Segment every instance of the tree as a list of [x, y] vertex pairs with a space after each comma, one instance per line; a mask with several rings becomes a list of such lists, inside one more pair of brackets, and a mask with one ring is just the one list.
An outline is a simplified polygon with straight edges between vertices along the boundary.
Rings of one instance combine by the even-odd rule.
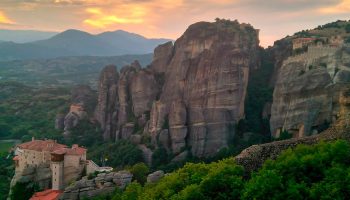
[[13, 200], [26, 200], [30, 199], [30, 198], [35, 192], [39, 191], [39, 189], [38, 185], [32, 182], [26, 183], [18, 182], [12, 187], [12, 191], [11, 198]]
[[149, 168], [143, 163], [137, 163], [131, 167], [130, 171], [133, 175], [133, 179], [137, 181], [139, 183], [143, 185], [146, 182], [148, 173], [149, 173]]

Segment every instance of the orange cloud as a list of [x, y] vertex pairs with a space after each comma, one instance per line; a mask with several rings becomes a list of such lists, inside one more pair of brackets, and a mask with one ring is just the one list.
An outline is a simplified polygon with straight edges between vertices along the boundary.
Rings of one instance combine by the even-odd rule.
[[0, 13], [0, 24], [15, 24], [15, 22], [8, 18], [5, 14], [5, 12], [4, 14], [1, 10]]
[[83, 23], [93, 27], [100, 28], [107, 28], [112, 25], [119, 24], [139, 24], [144, 22], [143, 17], [146, 15], [147, 11], [146, 9], [140, 6], [121, 5], [116, 9], [111, 10], [113, 11], [105, 10], [107, 9], [104, 10], [100, 8], [87, 8], [85, 11], [89, 14], [90, 14], [89, 18], [84, 20]]
[[319, 9], [319, 12], [327, 14], [331, 14], [346, 13], [350, 12], [350, 0], [344, 0], [338, 4], [334, 6], [328, 7], [326, 7]]

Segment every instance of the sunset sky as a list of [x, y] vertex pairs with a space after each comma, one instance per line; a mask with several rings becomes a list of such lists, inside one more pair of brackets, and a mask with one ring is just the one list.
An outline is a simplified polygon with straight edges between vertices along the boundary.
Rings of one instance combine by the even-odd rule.
[[198, 21], [213, 21], [216, 17], [228, 19], [237, 19], [241, 22], [250, 23], [260, 31], [261, 46], [272, 45], [275, 40], [303, 29], [309, 29], [339, 19], [350, 20], [350, 0], [235, 0], [0, 0], [0, 29], [27, 29], [55, 31], [62, 31], [68, 29], [78, 29], [93, 33], [98, 33], [120, 29], [154, 38], [168, 38], [175, 39], [180, 36], [189, 25]]

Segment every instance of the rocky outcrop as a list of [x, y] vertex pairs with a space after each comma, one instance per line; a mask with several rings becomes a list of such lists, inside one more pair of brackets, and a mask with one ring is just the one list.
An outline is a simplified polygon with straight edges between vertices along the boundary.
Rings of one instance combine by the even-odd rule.
[[77, 126], [80, 120], [88, 119], [88, 118], [93, 112], [94, 108], [96, 104], [96, 93], [88, 86], [82, 85], [78, 85], [71, 90], [71, 103], [69, 111], [66, 115], [62, 114], [57, 114], [55, 122], [55, 128], [57, 129], [64, 130], [64, 135], [69, 135], [71, 129]]
[[133, 176], [130, 172], [125, 171], [105, 173], [98, 174], [94, 179], [88, 179], [88, 177], [84, 177], [70, 186], [66, 188], [59, 198], [61, 200], [77, 200], [86, 198], [90, 198], [89, 199], [102, 194], [105, 195], [112, 193], [117, 189], [115, 188], [124, 189], [131, 181]]
[[154, 54], [152, 63], [150, 67], [153, 71], [159, 74], [164, 73], [167, 71], [167, 68], [171, 59], [173, 55], [173, 50], [174, 50], [173, 46], [173, 42], [167, 42], [167, 43], [160, 45], [154, 49]]
[[158, 182], [161, 178], [163, 178], [165, 174], [164, 173], [162, 170], [158, 170], [160, 171], [156, 171], [152, 173], [147, 176], [147, 183], [154, 183]]
[[286, 130], [295, 137], [301, 137], [306, 136], [320, 132], [323, 125], [334, 121], [339, 110], [339, 102], [337, 97], [344, 84], [350, 82], [346, 74], [350, 72], [350, 67], [346, 64], [350, 62], [350, 54], [346, 51], [350, 47], [338, 46], [331, 46], [322, 45], [318, 46], [310, 46], [307, 51], [301, 54], [289, 57], [284, 61], [279, 71], [277, 78], [273, 95], [273, 103], [271, 109], [271, 115], [270, 124], [273, 137], [279, 137], [281, 131]]
[[[100, 94], [95, 117], [101, 124], [105, 138], [128, 139], [134, 134], [141, 134], [145, 136], [151, 136], [151, 144], [157, 148], [162, 147], [176, 155], [190, 148], [193, 156], [202, 157], [214, 155], [220, 149], [227, 146], [234, 133], [233, 125], [244, 116], [244, 105], [248, 81], [249, 69], [259, 67], [259, 46], [258, 31], [248, 24], [241, 24], [236, 21], [219, 20], [215, 23], [201, 22], [191, 25], [186, 31], [174, 44], [171, 42], [161, 45], [155, 49], [153, 62], [147, 68], [141, 69], [140, 65], [136, 62], [122, 68], [119, 75], [114, 68], [108, 67], [102, 72], [99, 87]], [[130, 129], [132, 123], [134, 130]]]
[[65, 115], [60, 113], [61, 114], [57, 114], [56, 116], [55, 123], [55, 129], [62, 130], [64, 129], [64, 121]]
[[259, 169], [262, 165], [267, 159], [274, 159], [278, 157], [282, 151], [287, 149], [296, 147], [299, 144], [303, 144], [310, 145], [318, 143], [320, 141], [330, 141], [338, 139], [342, 139], [350, 141], [350, 127], [348, 123], [348, 117], [350, 110], [350, 100], [349, 91], [350, 85], [343, 85], [338, 97], [337, 97], [340, 107], [337, 117], [339, 118], [332, 124], [330, 128], [317, 135], [308, 136], [300, 138], [294, 138], [286, 140], [273, 142], [259, 145], [254, 145], [242, 151], [239, 155], [234, 158], [237, 163], [241, 165], [245, 168], [247, 172], [251, 172]]
[[187, 146], [191, 146], [193, 155], [200, 157], [214, 155], [219, 149], [228, 145], [229, 138], [235, 134], [228, 128], [244, 116], [244, 104], [248, 80], [249, 68], [254, 68], [258, 66], [258, 32], [249, 25], [223, 20], [214, 23], [200, 22], [190, 26], [183, 35], [174, 43], [173, 53], [165, 73], [165, 81], [159, 101], [153, 104], [149, 131], [155, 138], [169, 118], [169, 128], [172, 150], [177, 154]]
[[131, 64], [123, 67], [118, 74], [115, 66], [107, 66], [102, 72], [100, 80], [99, 99], [95, 113], [95, 118], [100, 122], [102, 130], [104, 131], [104, 137], [106, 140], [111, 139], [126, 139], [130, 138], [130, 135], [134, 133], [134, 128], [135, 126], [139, 127], [144, 125], [148, 119], [146, 119], [146, 113], [150, 111], [153, 102], [156, 98], [159, 92], [159, 88], [154, 75], [150, 69], [142, 69], [139, 63], [136, 61]]
[[103, 135], [104, 139], [109, 139], [113, 138], [113, 131], [114, 133], [117, 121], [117, 117], [119, 109], [118, 108], [119, 104], [118, 95], [118, 89], [117, 91], [118, 86], [119, 74], [117, 71], [115, 66], [111, 65], [104, 68], [101, 73], [99, 81], [98, 90], [98, 97], [97, 104], [95, 112], [95, 118], [100, 124], [101, 128], [103, 131]]
[[[38, 185], [39, 189], [43, 190], [46, 189], [50, 188], [51, 184], [51, 178], [52, 180], [51, 173], [51, 169], [49, 164], [41, 164], [37, 166], [35, 165], [29, 165], [24, 169], [21, 171], [16, 171], [11, 181], [11, 183], [10, 188], [12, 188], [17, 182], [22, 183], [34, 183]], [[12, 191], [10, 189], [10, 191], [10, 195]]]

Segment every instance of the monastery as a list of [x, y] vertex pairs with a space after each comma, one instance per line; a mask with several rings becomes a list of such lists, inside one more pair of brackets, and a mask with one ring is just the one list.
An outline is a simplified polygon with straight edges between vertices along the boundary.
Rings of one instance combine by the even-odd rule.
[[45, 191], [39, 192], [34, 194], [31, 200], [53, 200], [58, 198], [63, 189], [73, 181], [77, 180], [82, 175], [84, 170], [88, 173], [92, 173], [100, 168], [96, 164], [86, 158], [87, 149], [86, 149], [75, 144], [70, 148], [65, 145], [57, 143], [55, 140], [35, 140], [33, 137], [32, 141], [20, 144], [16, 148], [14, 160], [16, 173], [20, 173], [28, 167], [35, 167], [44, 164], [50, 165], [51, 173], [51, 189], [47, 188]]

